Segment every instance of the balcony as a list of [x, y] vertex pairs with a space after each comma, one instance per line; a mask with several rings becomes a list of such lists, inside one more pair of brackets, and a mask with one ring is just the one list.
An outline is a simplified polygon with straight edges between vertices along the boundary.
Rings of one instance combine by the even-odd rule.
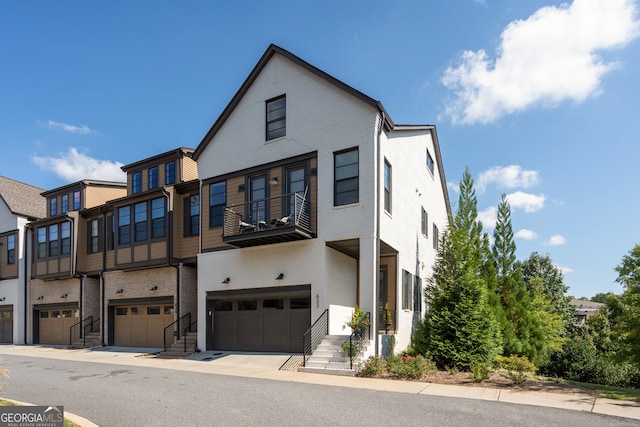
[[223, 242], [238, 247], [246, 247], [309, 239], [316, 237], [311, 228], [311, 205], [306, 199], [308, 193], [306, 190], [304, 194], [296, 193], [291, 193], [278, 196], [225, 207], [224, 212], [224, 223]]

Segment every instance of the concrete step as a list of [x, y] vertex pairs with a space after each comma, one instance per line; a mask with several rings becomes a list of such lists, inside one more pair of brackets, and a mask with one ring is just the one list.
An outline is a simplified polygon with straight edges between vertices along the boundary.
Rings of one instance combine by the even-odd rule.
[[356, 374], [355, 370], [338, 368], [329, 368], [323, 367], [325, 368], [312, 367], [308, 366], [308, 361], [307, 366], [298, 368], [299, 372], [313, 373], [329, 375], [354, 376]]

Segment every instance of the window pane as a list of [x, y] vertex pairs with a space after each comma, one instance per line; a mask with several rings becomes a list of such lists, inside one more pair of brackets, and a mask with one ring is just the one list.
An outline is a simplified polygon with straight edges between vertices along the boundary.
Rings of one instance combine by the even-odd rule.
[[152, 238], [157, 238], [165, 236], [165, 198], [157, 198], [152, 200]]
[[130, 213], [130, 206], [129, 206], [119, 208], [118, 213], [118, 220], [119, 244], [126, 244], [131, 242], [131, 235], [130, 220], [131, 222]]
[[284, 308], [284, 300], [280, 299], [271, 299], [267, 300], [263, 300], [263, 307], [264, 309], [268, 309], [283, 310]]
[[58, 224], [54, 224], [49, 226], [48, 230], [49, 256], [58, 256]]
[[172, 161], [165, 164], [165, 184], [170, 185], [175, 183], [175, 161]]
[[40, 311], [40, 318], [49, 318], [49, 312], [47, 311]]
[[226, 182], [219, 182], [221, 183], [210, 184], [210, 227], [217, 227], [223, 225], [224, 215], [224, 207], [226, 203]]
[[238, 301], [238, 310], [245, 311], [250, 311], [257, 310], [257, 301], [255, 300], [245, 300], [241, 301]]
[[158, 315], [161, 313], [161, 309], [160, 306], [149, 306], [151, 307], [147, 307], [147, 315]]
[[351, 150], [351, 151], [340, 153], [334, 155], [334, 203], [336, 206], [359, 202], [359, 197], [358, 193], [359, 187], [358, 154], [358, 150]]
[[131, 307], [131, 315], [138, 315], [142, 313], [142, 312], [139, 307]]
[[69, 202], [69, 198], [68, 194], [65, 194], [61, 196], [61, 213], [65, 213], [68, 212]]
[[164, 313], [165, 315], [169, 315], [174, 313], [174, 306], [172, 305], [166, 305], [168, 306], [164, 306]]
[[290, 308], [293, 309], [307, 309], [311, 308], [311, 299], [309, 298], [291, 298], [290, 303]]
[[50, 216], [58, 215], [57, 214], [57, 200], [54, 196], [54, 198], [50, 199]]
[[232, 302], [230, 301], [216, 301], [214, 304], [214, 311], [232, 311]]
[[81, 203], [80, 202], [80, 191], [75, 191], [73, 194], [73, 210], [79, 210], [80, 208]]
[[286, 135], [286, 97], [283, 96], [277, 99], [267, 101], [266, 106], [266, 141], [281, 137]]
[[126, 307], [116, 307], [116, 315], [127, 315], [128, 312], [128, 308]]
[[141, 172], [137, 172], [132, 175], [132, 193], [137, 193], [141, 191], [141, 180], [142, 176]]
[[147, 203], [145, 202], [134, 204], [135, 231], [135, 241], [142, 241], [147, 239]]
[[155, 167], [151, 167], [148, 171], [149, 185], [149, 189], [153, 189], [158, 187], [158, 170], [157, 166]]

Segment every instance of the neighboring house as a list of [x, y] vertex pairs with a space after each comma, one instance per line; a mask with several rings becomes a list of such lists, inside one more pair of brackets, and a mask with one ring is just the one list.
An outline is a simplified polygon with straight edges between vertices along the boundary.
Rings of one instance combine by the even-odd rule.
[[[165, 328], [181, 317], [188, 319], [187, 326], [196, 320], [196, 266], [199, 230], [199, 186], [196, 163], [191, 159], [192, 149], [179, 148], [121, 167], [127, 174], [127, 183], [84, 180], [42, 193], [49, 209], [47, 217], [32, 224], [34, 246], [30, 301], [34, 319], [31, 327], [33, 343], [86, 346], [103, 345], [161, 347], [165, 346]], [[170, 333], [169, 345], [181, 334]]]
[[30, 312], [28, 342], [43, 344], [70, 344], [71, 336], [71, 328], [89, 313], [93, 315], [98, 315], [99, 280], [94, 277], [87, 277], [80, 268], [83, 254], [79, 249], [79, 245], [85, 241], [85, 226], [81, 211], [103, 205], [108, 200], [126, 194], [126, 188], [124, 183], [90, 180], [83, 180], [50, 190], [42, 192], [41, 197], [46, 204], [46, 217], [30, 223], [30, 229], [32, 242], [31, 261], [31, 272], [28, 299]]
[[46, 216], [45, 201], [39, 194], [44, 190], [36, 187], [0, 176], [0, 343], [25, 344], [25, 328], [27, 316], [26, 296], [29, 265], [27, 261], [28, 249], [26, 237], [26, 230], [29, 222]]
[[[398, 125], [389, 117], [382, 104], [277, 46], [271, 45], [193, 153], [201, 183], [202, 224], [198, 265], [198, 344], [201, 350], [228, 350], [302, 352], [302, 334], [327, 310], [330, 335], [347, 335], [351, 332], [346, 323], [356, 305], [371, 313], [374, 351], [380, 353], [378, 337], [388, 329], [396, 334], [396, 349], [408, 346], [413, 329], [427, 308], [423, 304], [423, 289], [431, 275], [440, 235], [448, 225], [451, 213], [436, 130], [432, 125]], [[390, 311], [388, 326], [382, 320], [385, 307]]]
[[600, 309], [607, 304], [595, 302], [587, 300], [575, 299], [571, 299], [570, 303], [574, 308], [576, 312], [576, 318], [575, 325], [580, 327], [585, 326], [587, 319], [592, 316], [596, 314]]

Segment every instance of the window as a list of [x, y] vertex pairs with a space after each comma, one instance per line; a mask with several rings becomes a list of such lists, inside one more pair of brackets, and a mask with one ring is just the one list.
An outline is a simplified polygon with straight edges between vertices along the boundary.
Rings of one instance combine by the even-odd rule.
[[158, 187], [158, 168], [159, 167], [155, 166], [148, 169], [148, 187], [149, 189], [153, 189]]
[[40, 227], [37, 229], [38, 251], [38, 258], [46, 258], [47, 256], [47, 231], [46, 227]]
[[269, 141], [286, 135], [286, 96], [282, 96], [266, 102], [266, 140]]
[[89, 237], [88, 246], [88, 253], [97, 253], [99, 250], [99, 219], [95, 219], [88, 222], [88, 233]]
[[428, 237], [428, 215], [423, 206], [421, 209], [421, 230], [422, 234], [426, 237]]
[[145, 201], [134, 205], [134, 229], [135, 241], [142, 241], [147, 239], [147, 202]]
[[65, 194], [61, 196], [61, 213], [65, 213], [69, 211], [69, 195], [67, 194]]
[[80, 209], [81, 205], [81, 200], [80, 191], [74, 191], [73, 194], [73, 210], [76, 211]]
[[260, 221], [266, 221], [266, 213], [267, 205], [266, 200], [267, 194], [267, 190], [266, 186], [267, 182], [266, 175], [261, 175], [259, 176], [251, 177], [249, 180], [249, 185], [250, 189], [249, 194], [249, 212], [247, 213], [248, 221], [254, 224], [259, 224]]
[[48, 256], [50, 257], [58, 255], [59, 250], [58, 231], [59, 231], [58, 224], [53, 224], [48, 227]]
[[151, 200], [151, 225], [152, 229], [151, 238], [159, 238], [165, 236], [165, 199], [162, 197]]
[[286, 192], [290, 195], [286, 201], [285, 212], [283, 212], [284, 217], [293, 214], [297, 216], [301, 213], [304, 208], [302, 204], [306, 188], [306, 179], [305, 174], [306, 168], [302, 166], [292, 168], [288, 168], [286, 172]]
[[392, 170], [391, 166], [385, 158], [384, 167], [384, 208], [386, 212], [391, 213], [391, 208], [392, 200], [391, 202], [392, 190]]
[[185, 199], [185, 217], [186, 221], [185, 228], [185, 237], [199, 235], [200, 209], [200, 199], [199, 194], [194, 194]]
[[147, 308], [147, 315], [157, 315], [161, 314], [161, 307], [159, 306], [150, 306], [148, 307]]
[[57, 210], [57, 198], [54, 197], [49, 200], [49, 212], [50, 216], [54, 216], [57, 215], [58, 211]]
[[60, 236], [61, 240], [60, 245], [61, 246], [60, 251], [61, 255], [66, 255], [71, 253], [71, 222], [64, 222], [60, 224]]
[[413, 295], [413, 286], [412, 274], [405, 270], [403, 270], [402, 285], [402, 309], [407, 310], [411, 310], [413, 303], [412, 299]]
[[142, 181], [141, 183], [142, 176], [141, 172], [137, 172], [132, 174], [132, 192], [133, 194], [141, 192], [142, 188]]
[[359, 152], [357, 148], [352, 150], [336, 153], [334, 155], [334, 205], [337, 206], [359, 202]]
[[430, 153], [428, 149], [427, 148], [426, 155], [426, 165], [429, 170], [433, 175], [434, 173], [434, 162], [433, 158]]
[[243, 301], [238, 301], [238, 310], [241, 311], [252, 311], [257, 310], [257, 300], [241, 300]]
[[437, 250], [438, 250], [439, 233], [438, 228], [435, 223], [434, 225], [433, 223], [433, 237], [432, 235], [433, 241], [433, 248]]
[[165, 183], [166, 185], [170, 185], [175, 184], [175, 161], [170, 161], [165, 164]]
[[7, 264], [14, 264], [15, 262], [15, 235], [8, 235], [7, 238]]
[[217, 227], [223, 225], [224, 217], [224, 209], [226, 202], [226, 182], [221, 182], [210, 185], [210, 219], [209, 223], [210, 227]]
[[420, 313], [422, 310], [422, 280], [419, 276], [414, 276], [414, 283], [413, 306], [413, 311]]
[[130, 216], [131, 212], [130, 206], [118, 208], [118, 241], [120, 245], [127, 244], [131, 242], [131, 220]]

